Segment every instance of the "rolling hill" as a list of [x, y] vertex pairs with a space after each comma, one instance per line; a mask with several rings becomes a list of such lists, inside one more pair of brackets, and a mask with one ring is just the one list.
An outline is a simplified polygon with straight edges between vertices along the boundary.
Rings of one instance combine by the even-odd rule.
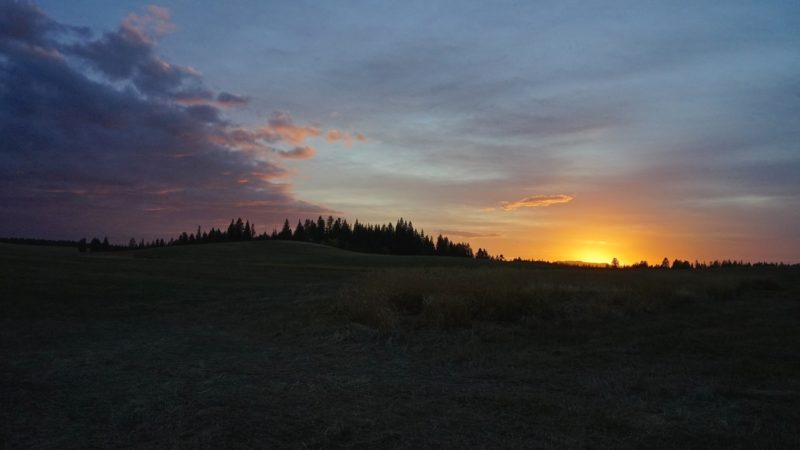
[[[313, 244], [269, 241], [187, 246], [83, 255], [73, 249], [0, 244], [0, 395], [6, 407], [0, 411], [0, 435], [5, 448], [173, 448], [178, 447], [379, 448], [561, 448], [790, 447], [799, 441], [800, 348], [797, 270], [749, 269], [697, 273], [616, 271], [582, 268], [547, 270], [461, 258], [388, 256], [353, 253]], [[407, 303], [410, 295], [421, 295], [421, 311], [400, 310], [391, 329], [381, 330], [348, 314], [348, 300], [356, 298], [366, 307]], [[485, 314], [495, 302], [505, 308], [500, 315]]]

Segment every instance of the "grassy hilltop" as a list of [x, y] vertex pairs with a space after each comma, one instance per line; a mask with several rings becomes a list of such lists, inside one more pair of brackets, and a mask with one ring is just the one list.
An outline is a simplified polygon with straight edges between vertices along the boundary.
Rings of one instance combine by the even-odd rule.
[[458, 258], [358, 254], [313, 244], [279, 241], [263, 241], [161, 248], [115, 253], [80, 254], [73, 249], [0, 244], [0, 350], [1, 433], [3, 448], [171, 448], [175, 447], [406, 448], [514, 447], [518, 448], [655, 447], [791, 448], [800, 445], [800, 272], [790, 268], [738, 268], [696, 271], [617, 270], [582, 268], [540, 268]]

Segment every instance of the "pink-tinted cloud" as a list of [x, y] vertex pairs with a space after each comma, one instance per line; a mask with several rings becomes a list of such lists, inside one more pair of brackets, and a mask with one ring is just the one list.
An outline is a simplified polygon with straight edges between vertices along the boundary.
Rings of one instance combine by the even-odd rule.
[[267, 126], [258, 127], [255, 131], [258, 137], [268, 142], [277, 142], [284, 141], [292, 145], [298, 145], [304, 143], [307, 138], [319, 136], [322, 133], [319, 127], [311, 125], [298, 125], [294, 123], [291, 115], [285, 112], [275, 112], [268, 120]]
[[556, 204], [568, 203], [574, 199], [574, 197], [566, 194], [560, 194], [556, 195], [541, 195], [528, 197], [515, 201], [509, 201], [501, 202], [500, 206], [503, 210], [510, 211], [522, 208], [544, 207]]
[[131, 13], [123, 19], [120, 27], [124, 35], [130, 38], [146, 44], [152, 44], [160, 37], [175, 30], [175, 26], [171, 21], [170, 14], [168, 9], [154, 5], [149, 5], [145, 9], [143, 14]]
[[[266, 125], [257, 127], [220, 127], [221, 132], [210, 137], [214, 142], [234, 150], [263, 155], [275, 154], [285, 159], [311, 159], [316, 153], [315, 147], [305, 144], [308, 139], [323, 136], [323, 131], [319, 126], [311, 124], [304, 125], [295, 123], [290, 115], [285, 112], [275, 111], [269, 118]], [[324, 133], [327, 143], [340, 141], [349, 146], [354, 142], [363, 142], [367, 138], [361, 133], [345, 133], [337, 129], [331, 129]], [[207, 106], [205, 96], [196, 102]]]
[[366, 138], [364, 134], [359, 132], [352, 133], [344, 132], [340, 130], [336, 129], [330, 129], [326, 134], [326, 142], [333, 143], [337, 141], [341, 142], [348, 147], [350, 147], [356, 142], [365, 142]]

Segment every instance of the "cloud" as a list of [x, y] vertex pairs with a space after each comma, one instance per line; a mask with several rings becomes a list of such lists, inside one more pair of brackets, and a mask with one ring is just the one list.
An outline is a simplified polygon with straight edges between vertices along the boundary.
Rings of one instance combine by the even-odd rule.
[[[268, 225], [289, 217], [324, 214], [331, 210], [296, 199], [284, 179], [288, 173], [280, 164], [281, 158], [306, 159], [314, 155], [313, 148], [301, 144], [307, 137], [321, 134], [317, 127], [296, 125], [286, 113], [275, 114], [261, 130], [241, 126], [222, 117], [222, 104], [242, 104], [245, 99], [223, 91], [216, 93], [205, 87], [201, 73], [191, 68], [170, 63], [157, 54], [153, 42], [171, 29], [168, 10], [150, 6], [142, 14], [126, 16], [118, 30], [95, 38], [80, 28], [59, 24], [28, 3], [0, 2], [0, 93], [0, 215], [6, 219], [0, 225], [0, 235], [78, 238], [85, 235], [119, 232], [115, 239], [169, 234], [241, 216]], [[16, 25], [5, 27], [10, 16]], [[188, 98], [206, 99], [202, 102], [190, 102]]]
[[506, 202], [501, 202], [501, 207], [503, 210], [510, 211], [522, 208], [540, 207], [544, 207], [556, 204], [568, 203], [574, 199], [573, 196], [562, 194], [557, 195], [541, 195], [524, 198], [516, 201]]
[[179, 103], [186, 106], [205, 105], [212, 106], [216, 108], [231, 108], [240, 107], [246, 105], [249, 101], [248, 97], [239, 96], [226, 92], [221, 92], [215, 96], [213, 92], [203, 89], [196, 89], [194, 90], [186, 90], [178, 92], [174, 95], [174, 100]]
[[364, 134], [356, 132], [357, 133], [349, 133], [336, 129], [330, 129], [326, 134], [326, 141], [329, 143], [333, 143], [337, 141], [341, 141], [343, 143], [348, 147], [352, 146], [354, 142], [365, 142], [366, 138]]
[[156, 46], [159, 38], [175, 29], [167, 10], [159, 7], [149, 6], [140, 14], [132, 13], [127, 16], [116, 31], [105, 33], [97, 39], [84, 40], [68, 45], [62, 45], [64, 51], [83, 59], [93, 68], [109, 80], [127, 82], [141, 94], [157, 98], [176, 100], [202, 91], [202, 76], [198, 70], [189, 66], [178, 65], [167, 62], [156, 53]]
[[[317, 153], [313, 147], [305, 144], [307, 140], [323, 135], [323, 131], [316, 125], [302, 125], [294, 123], [290, 114], [282, 111], [277, 111], [272, 113], [266, 125], [254, 127], [239, 127], [226, 129], [213, 137], [216, 142], [229, 147], [254, 153], [267, 154], [271, 153], [287, 159], [310, 159]], [[349, 142], [357, 141], [362, 142], [366, 139], [362, 133], [345, 134], [338, 130], [332, 129], [324, 133], [328, 142], [340, 141]], [[290, 149], [280, 148], [284, 145], [290, 145]]]
[[481, 238], [500, 237], [501, 235], [497, 233], [479, 233], [466, 231], [450, 230], [439, 230], [439, 234], [451, 237], [476, 238]]
[[269, 119], [267, 125], [259, 127], [255, 130], [257, 137], [268, 142], [276, 142], [285, 141], [293, 145], [297, 145], [301, 144], [310, 137], [315, 137], [321, 135], [321, 131], [318, 126], [308, 125], [298, 125], [294, 123], [291, 115], [285, 112], [279, 111], [273, 113]]
[[298, 146], [288, 151], [276, 150], [279, 156], [289, 159], [308, 159], [312, 158], [315, 154], [315, 150], [311, 147], [307, 146]]
[[171, 32], [176, 28], [170, 19], [170, 14], [168, 9], [154, 5], [149, 5], [144, 8], [144, 14], [131, 13], [123, 19], [120, 29], [135, 39], [145, 42], [153, 42], [159, 37]]
[[247, 103], [250, 100], [245, 97], [239, 96], [226, 92], [221, 92], [217, 95], [216, 104], [221, 107], [232, 107], [241, 106]]

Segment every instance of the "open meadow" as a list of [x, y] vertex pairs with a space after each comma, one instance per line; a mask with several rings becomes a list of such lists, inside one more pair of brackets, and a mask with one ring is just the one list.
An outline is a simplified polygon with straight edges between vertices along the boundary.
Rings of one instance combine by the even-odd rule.
[[82, 254], [73, 249], [0, 244], [0, 396], [0, 433], [3, 448], [629, 448], [799, 448], [800, 438], [800, 270], [796, 268], [731, 268], [690, 271], [536, 267], [459, 258], [359, 254], [308, 243], [263, 241]]

